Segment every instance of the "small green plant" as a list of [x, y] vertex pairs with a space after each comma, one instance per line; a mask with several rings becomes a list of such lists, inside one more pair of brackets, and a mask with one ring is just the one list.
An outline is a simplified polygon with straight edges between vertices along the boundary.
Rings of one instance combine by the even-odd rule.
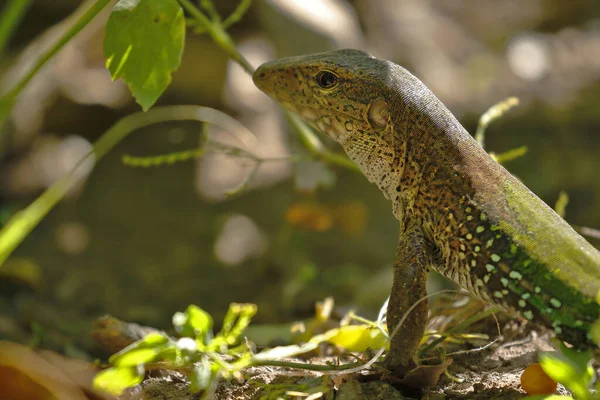
[[[561, 343], [559, 352], [545, 352], [540, 355], [540, 364], [545, 373], [556, 382], [561, 384], [571, 392], [576, 399], [583, 400], [600, 400], [600, 382], [596, 373], [592, 365], [595, 359], [593, 350], [579, 351], [567, 347]], [[597, 320], [593, 325], [590, 331], [590, 335], [595, 344], [600, 343], [600, 320]], [[530, 400], [562, 400], [571, 399], [570, 396], [549, 395], [545, 396], [530, 396], [525, 399]]]
[[[219, 333], [213, 335], [213, 319], [207, 312], [194, 305], [189, 306], [186, 311], [175, 313], [173, 323], [179, 338], [170, 337], [164, 333], [152, 333], [130, 345], [109, 358], [110, 367], [99, 373], [94, 382], [97, 387], [118, 395], [125, 389], [141, 383], [147, 371], [159, 369], [177, 371], [186, 375], [190, 384], [190, 390], [195, 393], [203, 392], [203, 398], [210, 398], [220, 379], [243, 379], [245, 368], [260, 366], [275, 366], [318, 372], [323, 375], [323, 380], [307, 385], [286, 384], [264, 387], [267, 393], [313, 393], [320, 390], [324, 393], [332, 388], [329, 376], [355, 373], [369, 367], [380, 358], [389, 346], [390, 340], [385, 324], [385, 303], [377, 321], [372, 321], [356, 315], [351, 311], [338, 322], [330, 320], [330, 313], [333, 307], [333, 299], [328, 299], [317, 306], [315, 316], [302, 324], [304, 334], [294, 337], [293, 344], [269, 348], [257, 353], [253, 350], [255, 346], [245, 337], [245, 332], [258, 308], [253, 304], [231, 303]], [[318, 349], [324, 343], [329, 343], [339, 356], [353, 352], [358, 362], [315, 364], [282, 359], [301, 356]], [[433, 356], [430, 361], [434, 359], [442, 363], [418, 368], [418, 375], [439, 375], [450, 363]], [[462, 338], [466, 336], [460, 332], [480, 318], [480, 313], [477, 318], [469, 318], [457, 327], [442, 334], [443, 339]], [[434, 341], [429, 345], [425, 339], [422, 344], [423, 349], [431, 350], [442, 342], [433, 336], [427, 336]], [[338, 325], [331, 329], [332, 323]]]
[[[560, 344], [560, 352], [547, 352], [540, 354], [540, 364], [545, 373], [556, 382], [565, 386], [574, 396], [577, 400], [596, 400], [600, 399], [598, 392], [600, 389], [600, 382], [596, 382], [596, 374], [592, 366], [594, 360], [593, 355], [591, 350], [585, 351], [578, 351], [573, 349], [567, 348], [564, 344]], [[571, 396], [552, 395], [529, 396], [527, 400], [564, 400], [571, 399]]]
[[223, 321], [223, 326], [219, 334], [213, 335], [213, 320], [209, 314], [197, 306], [190, 305], [185, 312], [178, 312], [173, 317], [173, 325], [181, 338], [177, 339], [172, 338], [163, 333], [151, 333], [110, 357], [109, 363], [113, 366], [97, 374], [94, 382], [96, 386], [115, 394], [119, 394], [125, 389], [139, 384], [143, 379], [146, 370], [158, 368], [176, 370], [186, 373], [193, 392], [205, 391], [209, 394], [213, 392], [219, 377], [232, 377], [251, 364], [252, 356], [250, 348], [242, 341], [241, 336], [258, 309], [254, 304], [244, 304], [232, 303]]
[[141, 383], [147, 371], [157, 369], [175, 370], [184, 373], [190, 382], [190, 390], [195, 393], [203, 392], [204, 398], [210, 398], [220, 378], [228, 379], [241, 377], [244, 369], [251, 366], [266, 365], [281, 366], [326, 372], [342, 371], [346, 369], [361, 367], [364, 363], [353, 363], [340, 366], [332, 365], [315, 365], [280, 361], [285, 357], [292, 357], [315, 350], [320, 343], [328, 342], [354, 352], [360, 352], [370, 349], [386, 348], [389, 343], [385, 330], [378, 324], [350, 314], [345, 321], [360, 321], [358, 325], [344, 325], [314, 336], [305, 343], [271, 348], [255, 355], [248, 341], [244, 341], [243, 334], [257, 310], [257, 305], [232, 303], [227, 312], [219, 333], [213, 335], [213, 319], [207, 312], [194, 305], [190, 305], [186, 311], [176, 313], [173, 317], [173, 325], [180, 338], [174, 338], [159, 332], [151, 333], [120, 351], [109, 358], [110, 367], [99, 373], [94, 380], [95, 386], [114, 394], [119, 394], [125, 389]]

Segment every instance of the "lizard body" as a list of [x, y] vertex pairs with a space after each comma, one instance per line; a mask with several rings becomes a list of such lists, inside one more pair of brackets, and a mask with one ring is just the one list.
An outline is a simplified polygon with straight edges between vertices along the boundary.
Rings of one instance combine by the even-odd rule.
[[[580, 347], [590, 346], [589, 327], [600, 316], [600, 307], [597, 302], [600, 289], [600, 253], [577, 233], [547, 205], [487, 154], [450, 112], [423, 83], [403, 68], [391, 62], [378, 59], [358, 50], [338, 50], [325, 53], [282, 59], [264, 64], [253, 74], [254, 83], [263, 91], [318, 130], [337, 141], [370, 181], [377, 185], [392, 204], [393, 213], [400, 222], [400, 240], [394, 263], [394, 281], [388, 309], [388, 327], [391, 331], [409, 308], [426, 294], [425, 285], [429, 270], [433, 268], [473, 294], [553, 329], [559, 338]], [[391, 344], [386, 363], [392, 370], [405, 371], [413, 364], [412, 358], [425, 329], [428, 311], [425, 302], [421, 302], [410, 314]]]

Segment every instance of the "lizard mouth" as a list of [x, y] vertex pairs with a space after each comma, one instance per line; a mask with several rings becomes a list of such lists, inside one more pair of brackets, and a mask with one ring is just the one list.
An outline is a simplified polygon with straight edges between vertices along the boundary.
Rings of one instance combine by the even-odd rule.
[[352, 132], [359, 122], [356, 117], [336, 109], [335, 115], [327, 113], [328, 106], [318, 104], [319, 99], [313, 96], [309, 96], [296, 92], [290, 92], [288, 87], [277, 82], [283, 82], [291, 78], [286, 76], [277, 76], [276, 71], [269, 70], [268, 64], [259, 67], [253, 74], [253, 81], [258, 88], [270, 97], [277, 101], [287, 110], [296, 114], [313, 128], [330, 137], [338, 143], [343, 144], [348, 136]]
[[294, 108], [289, 110], [298, 115], [313, 128], [322, 133], [328, 136], [340, 144], [343, 145], [348, 137], [356, 127], [356, 119], [347, 115], [343, 115], [347, 118], [341, 119], [333, 115], [323, 114], [319, 113], [320, 108], [317, 106], [309, 106], [305, 105], [301, 107], [294, 104]]
[[273, 71], [269, 71], [268, 63], [260, 66], [256, 69], [252, 76], [253, 81], [256, 87], [269, 96], [269, 97], [276, 98], [278, 97], [277, 91], [277, 87], [276, 83], [278, 80], [276, 76], [272, 76], [274, 75]]

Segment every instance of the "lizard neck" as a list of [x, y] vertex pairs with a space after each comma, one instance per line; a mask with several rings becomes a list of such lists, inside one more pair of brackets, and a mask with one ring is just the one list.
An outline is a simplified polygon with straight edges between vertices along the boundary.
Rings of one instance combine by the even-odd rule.
[[473, 144], [474, 140], [451, 113], [424, 84], [403, 68], [396, 65], [390, 65], [389, 82], [385, 82], [380, 91], [381, 97], [389, 107], [389, 119], [387, 124], [378, 130], [374, 126], [370, 132], [361, 132], [342, 143], [348, 155], [355, 161], [369, 181], [377, 185], [386, 198], [392, 200], [394, 216], [403, 223], [403, 218], [416, 218], [429, 211], [428, 207], [419, 206], [419, 197], [423, 195], [434, 195], [435, 189], [449, 183], [449, 178], [457, 177], [457, 168], [461, 163], [461, 149], [465, 148], [466, 143]]
[[362, 141], [354, 141], [350, 139], [343, 144], [344, 149], [348, 155], [359, 167], [364, 175], [369, 181], [377, 186], [386, 198], [392, 201], [394, 215], [398, 220], [402, 219], [404, 207], [403, 199], [399, 198], [400, 188], [400, 182], [405, 172], [406, 162], [408, 158], [408, 149], [406, 141], [399, 137], [392, 123], [383, 131], [368, 135], [371, 139], [367, 145]]

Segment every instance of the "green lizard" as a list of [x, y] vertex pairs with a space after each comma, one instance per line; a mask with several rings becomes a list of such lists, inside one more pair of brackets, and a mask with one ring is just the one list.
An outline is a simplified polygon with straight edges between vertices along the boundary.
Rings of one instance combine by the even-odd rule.
[[[253, 75], [254, 83], [263, 91], [318, 130], [337, 141], [370, 181], [376, 184], [393, 205], [393, 214], [400, 222], [400, 239], [394, 263], [393, 284], [388, 310], [388, 327], [391, 332], [407, 310], [426, 295], [425, 284], [431, 267], [481, 299], [518, 312], [525, 318], [552, 328], [559, 338], [579, 347], [592, 346], [588, 333], [591, 324], [599, 317], [600, 252], [587, 242], [548, 206], [486, 153], [450, 112], [423, 83], [402, 67], [357, 50], [338, 50], [324, 53], [281, 59], [261, 65]], [[402, 374], [414, 366], [413, 356], [426, 327], [428, 312], [426, 302], [422, 301], [411, 312], [392, 341], [385, 363], [392, 370]]]

